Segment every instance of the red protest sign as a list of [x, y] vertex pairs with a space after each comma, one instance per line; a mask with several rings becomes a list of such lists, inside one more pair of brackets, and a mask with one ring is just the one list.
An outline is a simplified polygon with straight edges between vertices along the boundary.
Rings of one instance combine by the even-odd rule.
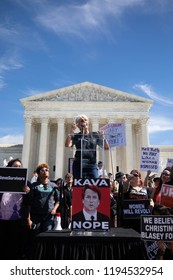
[[160, 204], [171, 208], [173, 207], [173, 186], [171, 185], [169, 185], [163, 184], [161, 190]]

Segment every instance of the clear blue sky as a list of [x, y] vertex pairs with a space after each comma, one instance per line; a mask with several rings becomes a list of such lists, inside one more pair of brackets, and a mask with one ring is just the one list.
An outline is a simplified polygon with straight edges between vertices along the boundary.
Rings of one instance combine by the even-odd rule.
[[20, 144], [23, 140], [24, 123], [23, 116], [24, 110], [19, 99], [39, 93], [87, 81], [95, 83], [144, 97], [153, 99], [154, 103], [150, 112], [150, 145], [173, 145], [173, 66], [173, 0], [0, 0], [0, 98], [1, 102], [0, 119], [0, 144], [9, 143]]

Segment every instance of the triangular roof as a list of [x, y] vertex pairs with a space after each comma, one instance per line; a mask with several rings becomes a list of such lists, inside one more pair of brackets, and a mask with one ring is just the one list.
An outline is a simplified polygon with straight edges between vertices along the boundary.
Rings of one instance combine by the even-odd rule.
[[107, 87], [93, 83], [89, 82], [82, 82], [84, 83], [77, 84], [46, 92], [32, 96], [21, 99], [20, 100], [21, 102], [24, 106], [29, 103], [40, 102], [81, 102], [79, 101], [88, 102], [133, 102], [148, 103], [149, 107], [152, 105], [153, 101], [149, 99], [137, 96], [133, 94], [128, 93], [118, 90]]

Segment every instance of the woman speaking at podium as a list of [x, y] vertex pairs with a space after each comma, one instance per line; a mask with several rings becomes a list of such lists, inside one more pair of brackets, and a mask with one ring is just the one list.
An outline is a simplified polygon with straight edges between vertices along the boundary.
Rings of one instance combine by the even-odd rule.
[[[87, 116], [83, 114], [76, 116], [75, 123], [72, 124], [70, 131], [66, 139], [65, 144], [66, 147], [70, 147], [74, 146], [76, 147], [76, 151], [74, 160], [73, 165], [73, 174], [74, 178], [98, 178], [98, 173], [96, 161], [96, 150], [97, 146], [103, 147], [105, 149], [109, 149], [108, 143], [107, 142], [105, 138], [104, 139], [103, 131], [95, 132], [90, 132], [89, 129], [89, 120]], [[74, 133], [77, 127], [78, 128], [80, 129], [79, 133]]]

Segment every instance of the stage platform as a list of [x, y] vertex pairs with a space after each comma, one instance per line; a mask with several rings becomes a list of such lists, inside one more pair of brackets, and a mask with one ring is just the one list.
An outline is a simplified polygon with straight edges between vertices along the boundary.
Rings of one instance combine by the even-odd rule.
[[68, 230], [56, 231], [51, 231], [39, 234], [35, 239], [29, 258], [35, 260], [102, 260], [140, 260], [147, 259], [144, 245], [139, 233], [129, 228], [113, 228], [108, 231], [72, 231]]

